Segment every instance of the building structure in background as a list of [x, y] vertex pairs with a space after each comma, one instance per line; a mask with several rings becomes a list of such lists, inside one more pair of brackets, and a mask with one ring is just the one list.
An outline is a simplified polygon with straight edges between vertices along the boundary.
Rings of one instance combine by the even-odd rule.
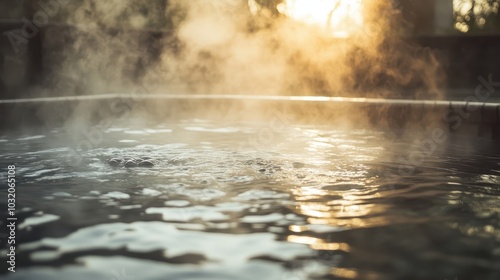
[[410, 34], [418, 36], [425, 35], [434, 35], [438, 36], [449, 35], [456, 33], [453, 27], [454, 23], [453, 0], [399, 0], [399, 4], [401, 7], [405, 19], [407, 19], [410, 24]]

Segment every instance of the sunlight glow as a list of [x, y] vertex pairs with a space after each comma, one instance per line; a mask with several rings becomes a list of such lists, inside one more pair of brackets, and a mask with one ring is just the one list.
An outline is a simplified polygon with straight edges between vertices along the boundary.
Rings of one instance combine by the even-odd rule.
[[362, 0], [287, 0], [278, 6], [278, 11], [294, 19], [323, 28], [334, 36], [337, 37], [348, 37], [363, 27], [363, 9]]
[[[485, 0], [453, 0], [453, 7], [456, 20], [454, 25], [455, 29], [459, 30], [460, 32], [465, 33], [469, 32], [472, 23], [478, 26], [477, 27], [481, 28], [485, 26], [487, 22], [487, 17], [491, 15], [497, 15], [499, 11], [500, 7], [500, 2], [493, 2]], [[475, 18], [475, 22], [470, 23], [472, 14]]]
[[302, 244], [310, 245], [313, 249], [318, 250], [340, 250], [345, 252], [349, 252], [351, 251], [351, 247], [347, 243], [343, 243], [327, 242], [324, 240], [319, 238], [307, 236], [291, 235], [287, 236], [287, 241], [295, 243]]

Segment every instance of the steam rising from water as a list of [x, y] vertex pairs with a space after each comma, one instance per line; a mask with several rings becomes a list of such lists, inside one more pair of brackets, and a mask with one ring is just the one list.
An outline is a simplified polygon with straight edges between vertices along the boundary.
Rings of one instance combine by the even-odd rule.
[[[351, 36], [346, 39], [334, 38], [332, 33], [283, 14], [288, 10], [292, 15], [304, 6], [302, 1], [255, 1], [233, 0], [215, 1], [193, 0], [188, 1], [172, 0], [167, 2], [145, 1], [100, 1], [88, 0], [75, 7], [76, 11], [68, 16], [67, 22], [78, 25], [75, 29], [67, 31], [71, 47], [63, 49], [63, 63], [54, 73], [54, 85], [66, 94], [93, 94], [114, 91], [126, 91], [135, 86], [143, 87], [139, 93], [199, 93], [281, 95], [317, 95], [344, 96], [365, 95], [389, 97], [412, 97], [408, 90], [418, 89], [417, 96], [436, 97], [443, 83], [440, 65], [433, 53], [405, 42], [400, 38], [404, 33], [404, 23], [398, 10], [390, 1], [364, 0], [361, 14], [350, 18], [364, 19], [351, 22], [349, 29]], [[333, 20], [330, 16], [329, 21], [337, 21], [343, 14], [339, 14]], [[137, 29], [146, 29], [151, 33], [137, 32]], [[163, 36], [154, 33], [161, 30], [166, 31]], [[353, 11], [345, 8], [344, 13]], [[332, 9], [331, 16], [336, 15]]]
[[[404, 38], [405, 24], [397, 6], [386, 0], [365, 0], [347, 30], [350, 36], [346, 38], [335, 37], [333, 30], [323, 29], [293, 14], [293, 2], [296, 9], [303, 7], [303, 1], [226, 0], [216, 1], [197, 0], [141, 1], [105, 1], [87, 0], [82, 2], [68, 4], [65, 8], [73, 13], [61, 12], [61, 16], [71, 27], [57, 27], [47, 31], [45, 57], [51, 67], [44, 70], [48, 74], [46, 95], [85, 95], [115, 92], [138, 94], [233, 94], [256, 95], [316, 95], [358, 97], [409, 98], [439, 98], [444, 84], [443, 72], [439, 60], [433, 52], [410, 43]], [[74, 114], [78, 124], [86, 122], [94, 112], [103, 109], [90, 107], [78, 107]], [[329, 21], [340, 22], [332, 19], [335, 15], [342, 16], [342, 10], [330, 11]], [[47, 115], [54, 114], [51, 107]], [[354, 12], [345, 7], [344, 12]]]

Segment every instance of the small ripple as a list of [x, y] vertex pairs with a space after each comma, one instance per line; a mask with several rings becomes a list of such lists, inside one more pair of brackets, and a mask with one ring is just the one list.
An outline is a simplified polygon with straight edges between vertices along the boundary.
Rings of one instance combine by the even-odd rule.
[[125, 199], [129, 199], [130, 197], [130, 195], [122, 192], [116, 191], [112, 191], [114, 192], [110, 192], [101, 196], [101, 198], [112, 199], [119, 199], [117, 200]]
[[194, 127], [185, 127], [184, 129], [188, 131], [199, 132], [204, 132], [223, 133], [235, 133], [240, 131], [240, 129], [238, 128], [233, 127], [221, 128], [214, 128], [200, 127], [196, 127], [192, 126]]
[[230, 264], [240, 264], [247, 263], [251, 258], [259, 256], [268, 256], [281, 260], [292, 260], [300, 256], [312, 256], [312, 251], [305, 246], [276, 240], [276, 235], [269, 233], [240, 234], [236, 235], [193, 231], [179, 230], [173, 225], [162, 222], [135, 222], [130, 224], [118, 223], [103, 224], [80, 229], [63, 238], [45, 238], [40, 241], [20, 245], [20, 250], [33, 250], [39, 248], [50, 248], [54, 253], [54, 257], [61, 258], [66, 253], [87, 252], [91, 250], [116, 250], [126, 247], [128, 251], [141, 253], [161, 250], [165, 251], [165, 256], [170, 258], [195, 252], [206, 257], [208, 260]]
[[53, 173], [62, 169], [60, 168], [55, 168], [51, 169], [44, 169], [40, 170], [30, 173], [25, 174], [22, 176], [30, 178], [38, 177], [43, 178], [43, 176], [47, 176], [45, 174], [49, 173]]
[[21, 230], [25, 228], [27, 228], [43, 224], [58, 220], [60, 219], [60, 217], [56, 215], [48, 214], [41, 214], [43, 215], [29, 217], [25, 219], [22, 223], [19, 224], [18, 229]]
[[246, 223], [270, 223], [279, 221], [283, 219], [285, 215], [278, 213], [270, 213], [272, 214], [264, 215], [254, 215], [256, 216], [248, 215], [246, 216], [241, 218], [241, 222]]
[[16, 139], [19, 141], [27, 141], [41, 139], [47, 137], [44, 135], [36, 135], [34, 136], [29, 136]]

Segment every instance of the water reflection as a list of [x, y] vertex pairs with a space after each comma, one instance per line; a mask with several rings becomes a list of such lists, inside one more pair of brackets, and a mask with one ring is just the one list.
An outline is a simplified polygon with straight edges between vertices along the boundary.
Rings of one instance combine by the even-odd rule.
[[[495, 168], [489, 161], [477, 168], [476, 162], [485, 160], [489, 155], [480, 155], [475, 159], [461, 159], [455, 148], [441, 150], [428, 158], [411, 173], [404, 176], [387, 176], [386, 174], [397, 174], [397, 158], [406, 153], [406, 147], [396, 143], [392, 147], [360, 137], [340, 135], [335, 133], [318, 138], [319, 131], [309, 130], [304, 134], [315, 138], [307, 143], [308, 159], [308, 163], [317, 168], [306, 184], [299, 184], [291, 189], [292, 199], [297, 202], [291, 210], [306, 218], [307, 224], [298, 223], [289, 227], [288, 241], [306, 245], [319, 252], [328, 252], [327, 257], [320, 257], [319, 261], [331, 267], [330, 275], [342, 279], [385, 279], [384, 274], [400, 273], [402, 279], [420, 279], [416, 270], [412, 272], [403, 268], [413, 266], [426, 267], [423, 273], [426, 279], [439, 279], [435, 275], [443, 275], [442, 279], [454, 275], [477, 276], [474, 271], [458, 269], [453, 273], [431, 268], [431, 263], [439, 262], [442, 267], [458, 263], [491, 269], [494, 265], [493, 259], [498, 260], [500, 244], [498, 206], [499, 196], [497, 175], [493, 175]], [[482, 247], [491, 260], [470, 257], [472, 248], [479, 244], [478, 240], [471, 241], [468, 237], [489, 240], [495, 244], [493, 248]], [[338, 263], [324, 262], [332, 256], [343, 256], [343, 261]], [[446, 235], [458, 238], [454, 243], [453, 238], [443, 244], [435, 241], [444, 239]], [[392, 251], [397, 253], [396, 259], [381, 257]], [[477, 221], [478, 217], [487, 217], [489, 221]], [[459, 251], [461, 257], [451, 257]], [[499, 275], [496, 271], [485, 275]], [[404, 256], [410, 252], [415, 257]], [[479, 197], [488, 197], [478, 202]], [[466, 221], [467, 217], [477, 222]], [[382, 267], [393, 267], [389, 271]], [[460, 212], [470, 207], [470, 211]], [[477, 171], [477, 176], [471, 175]]]
[[[187, 122], [157, 128], [110, 129], [105, 136], [107, 143], [83, 153], [84, 165], [73, 167], [61, 164], [67, 149], [54, 146], [56, 133], [45, 138], [17, 141], [30, 135], [6, 140], [17, 144], [16, 149], [4, 146], [0, 149], [4, 163], [23, 157], [18, 170], [23, 193], [19, 206], [22, 222], [18, 232], [20, 265], [24, 269], [7, 279], [111, 279], [113, 269], [120, 271], [121, 267], [143, 269], [136, 279], [163, 279], [165, 273], [177, 279], [442, 279], [458, 276], [462, 279], [498, 279], [500, 257], [500, 191], [498, 187], [498, 157], [491, 155], [471, 157], [452, 150], [444, 150], [416, 168], [412, 175], [386, 176], [387, 172], [396, 175], [399, 166], [398, 157], [408, 149], [405, 143], [388, 143], [381, 133], [370, 131], [342, 131], [329, 127], [296, 126], [284, 132], [283, 139], [294, 139], [266, 147], [265, 151], [236, 148], [234, 143], [245, 139], [260, 128], [235, 124], [193, 123]], [[109, 166], [107, 160], [116, 157], [153, 157], [156, 165], [150, 169]], [[122, 143], [123, 138], [139, 141], [137, 143]], [[33, 152], [32, 143], [41, 148]]]

